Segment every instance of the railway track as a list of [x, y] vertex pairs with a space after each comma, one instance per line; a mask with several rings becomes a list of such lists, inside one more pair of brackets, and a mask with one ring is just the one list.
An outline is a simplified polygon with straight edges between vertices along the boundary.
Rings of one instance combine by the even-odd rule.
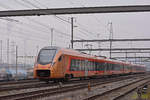
[[[37, 88], [47, 87], [60, 85], [57, 83], [50, 82], [49, 84], [45, 84], [44, 82], [34, 81], [25, 81], [25, 82], [24, 84], [21, 80], [21, 82], [15, 84], [15, 86], [12, 82], [9, 86], [8, 84], [2, 86], [1, 84], [0, 87], [1, 92], [4, 92], [14, 90], [19, 90], [32, 88], [36, 88], [39, 87]], [[69, 82], [65, 82], [62, 84], [73, 84], [81, 82], [79, 83], [85, 83], [89, 81], [89, 80], [81, 80], [83, 81], [79, 80], [74, 80]], [[110, 79], [114, 79], [112, 78], [106, 78], [104, 79], [99, 79], [96, 81], [106, 81]], [[95, 81], [95, 79], [91, 80], [90, 81]], [[128, 76], [122, 76], [125, 77], [130, 77]], [[134, 78], [134, 75], [133, 76]]]
[[129, 81], [129, 83], [125, 83], [119, 86], [115, 87], [113, 87], [113, 88], [109, 90], [109, 89], [106, 91], [100, 94], [95, 95], [90, 97], [88, 97], [85, 99], [83, 100], [119, 100], [119, 98], [121, 98], [123, 96], [136, 89], [137, 87], [142, 86], [145, 84], [149, 83], [150, 81], [150, 79], [147, 79], [150, 77], [146, 78], [145, 78], [134, 81], [130, 83]]
[[[86, 83], [80, 83], [72, 85], [71, 84], [69, 85], [65, 84], [67, 85], [58, 85], [57, 87], [53, 88], [46, 89], [34, 91], [23, 93], [14, 94], [12, 95], [0, 96], [0, 100], [2, 99], [3, 100], [27, 100], [40, 98], [59, 94], [71, 91], [75, 91], [76, 90], [88, 88], [88, 81], [84, 82]], [[104, 81], [103, 79], [103, 82], [98, 80], [94, 80], [96, 81], [92, 80], [91, 83], [91, 87], [94, 87], [99, 85], [106, 84], [118, 81], [126, 80], [129, 79], [129, 76], [124, 77], [113, 78], [111, 79], [112, 80], [108, 79]], [[135, 75], [133, 75], [132, 78], [135, 78]]]
[[14, 90], [18, 90], [31, 88], [44, 87], [48, 86], [48, 84], [43, 83], [45, 82], [40, 82], [38, 81], [36, 82], [27, 83], [19, 84], [10, 86], [6, 85], [8, 86], [3, 85], [5, 86], [0, 86], [1, 93], [2, 92], [4, 92]]
[[34, 79], [30, 79], [28, 80], [24, 80], [14, 81], [10, 81], [0, 82], [0, 87], [2, 85], [6, 85], [19, 84], [32, 82], [37, 82], [39, 81]]

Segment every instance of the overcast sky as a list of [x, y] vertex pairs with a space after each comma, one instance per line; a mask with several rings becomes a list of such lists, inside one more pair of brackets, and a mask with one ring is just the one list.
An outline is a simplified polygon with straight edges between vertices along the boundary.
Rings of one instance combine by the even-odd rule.
[[[54, 30], [54, 38], [53, 45], [64, 47], [68, 47], [70, 43], [70, 38], [71, 28], [71, 24], [62, 20], [70, 21], [70, 16], [75, 18], [74, 22], [76, 27], [74, 29], [74, 33], [75, 39], [109, 39], [109, 27], [108, 23], [111, 22], [113, 23], [113, 28], [114, 38], [150, 38], [150, 12], [139, 12], [137, 13], [127, 13], [95, 14], [70, 15], [61, 15], [53, 16], [55, 15], [43, 16], [35, 16], [29, 17], [31, 16], [21, 17], [9, 17], [9, 19], [14, 19], [10, 21], [6, 18], [0, 18], [0, 40], [3, 40], [3, 47], [4, 51], [3, 54], [6, 60], [6, 47], [8, 37], [10, 42], [10, 52], [13, 52], [13, 45], [18, 45], [19, 49], [19, 55], [36, 55], [38, 49], [42, 48], [42, 47], [50, 45], [51, 34], [51, 28], [55, 29]], [[50, 8], [57, 8], [78, 7], [87, 7], [104, 6], [127, 5], [150, 5], [150, 0], [0, 0], [0, 11], [9, 10], [27, 9]], [[126, 47], [124, 48], [133, 47], [145, 47], [149, 46], [149, 42], [127, 42], [125, 43], [117, 43], [113, 44], [113, 48], [117, 48]], [[109, 46], [108, 44], [102, 43], [100, 48], [108, 48]], [[82, 44], [76, 43], [74, 48], [82, 48]], [[98, 48], [97, 43], [93, 44], [93, 48]], [[109, 57], [108, 53], [103, 53], [101, 54]], [[138, 56], [145, 56], [142, 54]]]

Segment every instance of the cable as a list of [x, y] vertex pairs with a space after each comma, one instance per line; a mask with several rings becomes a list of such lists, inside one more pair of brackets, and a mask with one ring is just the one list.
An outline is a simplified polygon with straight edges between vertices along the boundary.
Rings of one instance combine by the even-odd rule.
[[[100, 26], [101, 24], [102, 26], [101, 22], [97, 17], [93, 15], [93, 17], [95, 17], [97, 23], [98, 21]], [[82, 30], [83, 30], [89, 33], [93, 33], [88, 31], [88, 30], [82, 28]], [[75, 4], [73, 2], [69, 1], [71, 4]], [[86, 6], [82, 5], [80, 6], [84, 7]], [[103, 26], [106, 28], [106, 26], [104, 24]], [[80, 4], [82, 4], [81, 2]], [[81, 25], [80, 23], [79, 25]], [[82, 26], [83, 26], [83, 25], [82, 24]]]
[[[61, 20], [70, 24], [72, 23], [62, 18], [55, 15], [55, 17]], [[40, 9], [40, 7], [38, 7], [35, 5], [34, 5], [30, 2], [28, 3], [29, 2], [25, 2], [31, 5], [33, 5], [35, 7]], [[34, 1], [38, 2], [35, 0], [34, 0]], [[39, 1], [38, 4], [40, 4]], [[44, 24], [44, 26], [45, 26], [45, 25]]]
[[28, 8], [32, 7], [24, 4], [25, 3], [20, 2], [17, 0], [14, 1], [17, 2], [19, 4], [24, 6], [25, 7], [30, 7]]
[[[5, 18], [0, 18], [0, 19], [2, 19], [2, 20], [10, 21], [11, 22], [13, 21], [13, 22], [16, 22], [20, 24], [23, 24], [26, 25], [26, 23], [23, 23], [18, 20], [7, 18], [6, 19]], [[41, 30], [41, 32], [39, 33], [39, 31], [38, 30], [34, 30], [34, 33], [42, 34], [43, 37], [43, 33], [46, 33], [46, 37], [48, 35], [47, 32], [44, 32]], [[26, 29], [24, 28], [25, 31], [28, 31], [30, 33], [32, 32], [33, 33], [33, 28], [31, 28], [32, 27], [27, 24], [27, 26], [29, 26], [30, 28], [29, 29]], [[41, 33], [42, 31], [43, 33]], [[31, 30], [32, 29], [32, 31]], [[21, 26], [21, 25], [20, 26]], [[29, 29], [30, 29], [30, 30]], [[31, 31], [31, 32], [30, 31]], [[36, 31], [37, 31], [37, 32]]]
[[[38, 24], [43, 26], [47, 28], [47, 29], [51, 29], [49, 27], [39, 22], [35, 21], [33, 22], [37, 23], [38, 23]], [[29, 21], [33, 21], [33, 19], [32, 19]], [[59, 33], [62, 33], [62, 32], [59, 31]], [[29, 3], [28, 1], [27, 3]], [[29, 18], [27, 19], [29, 20]], [[30, 2], [30, 4], [31, 4], [31, 3]], [[24, 4], [24, 6], [25, 6], [25, 5]], [[7, 8], [6, 7], [6, 9], [7, 9]], [[10, 19], [9, 18], [9, 20], [10, 20]], [[63, 33], [63, 34], [64, 34], [65, 33]]]
[[[23, 1], [37, 8], [40, 8], [32, 3], [27, 1]], [[57, 16], [55, 17], [58, 18], [68, 23], [71, 23], [69, 21], [67, 21]], [[24, 5], [24, 4], [17, 1], [17, 0], [15, 0], [16, 2], [24, 6], [27, 6], [27, 5]], [[46, 26], [46, 25], [42, 24], [44, 27], [47, 27], [49, 29], [49, 27]], [[59, 31], [59, 33], [64, 34], [64, 33], [63, 33]], [[38, 23], [39, 25], [41, 25], [41, 23]], [[83, 38], [77, 37], [78, 38], [82, 39]], [[5, 7], [7, 10], [8, 8]], [[66, 35], [68, 36], [68, 34], [65, 34]], [[32, 19], [31, 21], [33, 21]], [[29, 6], [28, 6], [29, 7]], [[35, 21], [34, 21], [35, 22]], [[36, 22], [37, 23], [37, 22]], [[58, 30], [57, 30], [58, 31]]]
[[[25, 34], [28, 34], [26, 32], [22, 31], [21, 32], [16, 30], [12, 29], [14, 30], [11, 30], [11, 31], [19, 33], [20, 36], [20, 33], [21, 33]], [[21, 35], [22, 36], [26, 36], [28, 40], [29, 37], [30, 39], [32, 35], [35, 39], [35, 36], [31, 34], [29, 33], [31, 32], [28, 32], [30, 36], [30, 37], [26, 35], [22, 35], [22, 34]], [[42, 39], [41, 37], [40, 35], [40, 37], [36, 36], [37, 38]], [[44, 38], [43, 38], [44, 41], [46, 39]], [[1, 28], [4, 29], [6, 27]], [[16, 29], [16, 28], [15, 27], [15, 29]], [[15, 35], [16, 35], [16, 34], [15, 33]]]
[[1, 2], [0, 5], [1, 7], [6, 9], [10, 9], [11, 8], [7, 6], [2, 4]]
[[40, 9], [41, 8], [27, 0], [21, 0], [24, 2], [31, 5], [36, 8]]
[[[45, 5], [40, 3], [39, 1], [35, 0], [34, 1], [36, 2], [40, 5], [45, 7]], [[48, 7], [47, 6], [47, 8], [48, 8]]]

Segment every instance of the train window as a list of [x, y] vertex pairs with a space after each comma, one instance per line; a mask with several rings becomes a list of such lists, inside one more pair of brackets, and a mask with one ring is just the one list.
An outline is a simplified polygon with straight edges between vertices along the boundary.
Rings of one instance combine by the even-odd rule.
[[84, 61], [82, 60], [80, 60], [80, 64], [79, 68], [81, 69], [78, 70], [83, 71], [84, 69]]
[[92, 69], [92, 63], [93, 62], [89, 61], [89, 71], [93, 70]]
[[70, 70], [73, 71], [85, 71], [83, 70], [88, 71], [93, 71], [100, 70], [104, 70], [104, 65], [107, 65], [104, 63], [99, 63], [90, 61], [82, 60], [78, 60], [72, 59], [71, 61]]
[[95, 62], [92, 61], [91, 64], [91, 69], [89, 70], [94, 71], [95, 71]]
[[91, 66], [91, 62], [89, 60], [88, 62], [88, 71], [90, 71]]
[[47, 64], [52, 63], [54, 57], [56, 53], [56, 50], [54, 49], [42, 49], [39, 54], [38, 57], [38, 61], [37, 59], [38, 63], [43, 64]]
[[82, 70], [81, 69], [81, 60], [78, 60], [78, 71]]
[[108, 72], [110, 64], [108, 62], [107, 64], [106, 69]]
[[107, 64], [107, 70], [112, 70], [112, 64], [108, 63]]
[[90, 62], [92, 63], [91, 70], [91, 71], [95, 71], [96, 70], [96, 66], [94, 61]]
[[120, 64], [120, 70], [124, 69], [123, 68], [123, 65]]
[[94, 66], [93, 62], [91, 62], [90, 71], [93, 71], [93, 64]]
[[95, 62], [96, 67], [96, 71], [98, 71], [98, 62]]
[[116, 65], [112, 64], [112, 70], [115, 70], [115, 66]]
[[71, 62], [70, 70], [73, 71], [77, 70], [76, 69], [76, 64], [75, 66], [76, 63], [74, 59], [72, 59]]
[[82, 71], [86, 70], [85, 69], [85, 62], [86, 61], [82, 60]]
[[79, 70], [84, 71], [84, 62], [85, 61], [81, 60], [81, 65], [80, 63], [81, 67], [80, 65], [81, 69]]
[[90, 71], [91, 63], [92, 62], [88, 61], [88, 71]]
[[117, 69], [119, 72], [120, 68], [120, 65], [118, 63], [117, 65]]
[[96, 71], [96, 62], [93, 62], [93, 71]]
[[102, 63], [102, 65], [105, 71], [106, 69], [107, 71], [107, 63]]
[[80, 69], [80, 60], [76, 60], [76, 68], [78, 72]]
[[61, 55], [58, 59], [58, 61], [61, 61], [62, 57]]
[[102, 67], [100, 63], [97, 63], [97, 71], [100, 71], [101, 67]]
[[107, 63], [101, 63], [101, 65], [104, 71], [105, 69], [106, 71], [107, 65]]
[[114, 70], [116, 71], [120, 70], [120, 66], [118, 64], [114, 64]]
[[88, 60], [85, 60], [85, 64], [84, 69], [86, 71], [88, 71]]
[[101, 62], [97, 62], [96, 66], [97, 64], [96, 70], [99, 71], [104, 71], [105, 65], [105, 63]]
[[88, 65], [87, 67], [88, 62], [89, 61], [85, 60], [85, 64], [84, 69], [85, 71], [89, 70], [87, 69]]
[[91, 71], [95, 70], [94, 69], [94, 62], [91, 62], [90, 72]]

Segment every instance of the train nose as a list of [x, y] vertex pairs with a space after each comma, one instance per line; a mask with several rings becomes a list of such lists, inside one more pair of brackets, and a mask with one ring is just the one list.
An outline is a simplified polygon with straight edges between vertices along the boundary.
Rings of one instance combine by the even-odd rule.
[[50, 77], [50, 72], [51, 74], [50, 70], [37, 70], [37, 72], [36, 72], [38, 77]]

